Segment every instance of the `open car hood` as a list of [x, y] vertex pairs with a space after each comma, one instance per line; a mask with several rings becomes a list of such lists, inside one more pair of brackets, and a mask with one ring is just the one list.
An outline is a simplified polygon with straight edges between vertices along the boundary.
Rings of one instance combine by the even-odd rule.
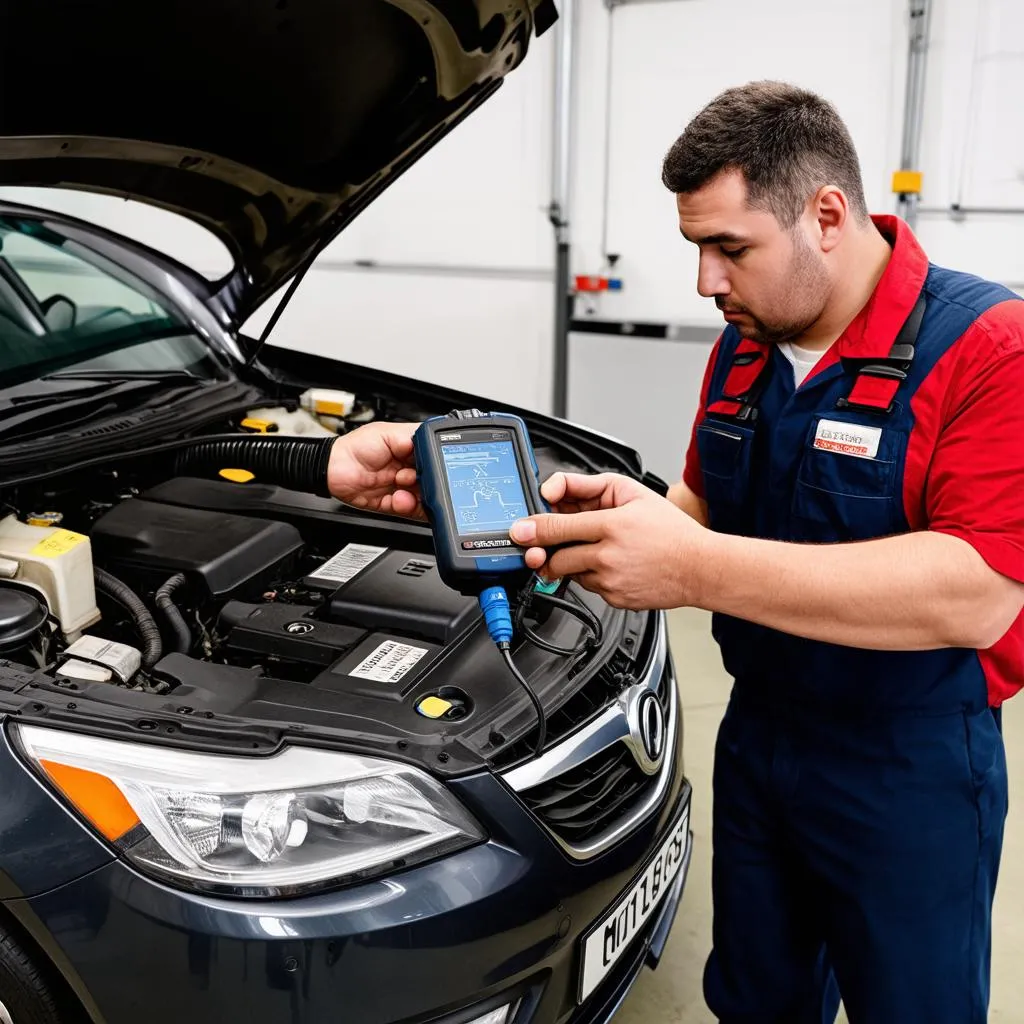
[[490, 95], [524, 58], [531, 36], [547, 29], [557, 17], [552, 0], [184, 0], [141, 7], [130, 0], [0, 0], [0, 37], [9, 41], [0, 64], [0, 184], [80, 188], [153, 203], [205, 225], [230, 248], [235, 270], [211, 288], [237, 326], [409, 166]]

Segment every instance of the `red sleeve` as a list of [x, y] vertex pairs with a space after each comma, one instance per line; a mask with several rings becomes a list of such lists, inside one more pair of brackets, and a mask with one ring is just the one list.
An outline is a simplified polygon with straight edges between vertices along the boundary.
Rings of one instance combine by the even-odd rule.
[[1024, 302], [1012, 301], [995, 307], [973, 324], [956, 346], [958, 353], [950, 369], [944, 416], [924, 488], [925, 516], [929, 530], [957, 536], [971, 544], [995, 571], [1024, 583]]
[[682, 477], [683, 481], [695, 495], [702, 499], [705, 497], [702, 474], [700, 468], [696, 440], [696, 430], [704, 415], [712, 374], [717, 358], [721, 341], [720, 335], [714, 345], [706, 365], [700, 393], [699, 405], [691, 430], [688, 448], [686, 453]]

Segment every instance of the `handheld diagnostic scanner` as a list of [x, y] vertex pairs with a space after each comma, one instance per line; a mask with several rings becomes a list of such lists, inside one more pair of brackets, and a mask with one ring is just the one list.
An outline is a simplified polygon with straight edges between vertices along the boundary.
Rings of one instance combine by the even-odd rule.
[[549, 510], [539, 492], [539, 472], [525, 423], [515, 415], [467, 410], [425, 420], [414, 434], [414, 449], [422, 501], [433, 530], [438, 572], [448, 586], [466, 595], [477, 596], [491, 585], [510, 587], [529, 578], [523, 551], [511, 538], [508, 531], [515, 520]]
[[[512, 523], [527, 516], [551, 511], [540, 495], [539, 470], [526, 426], [521, 418], [508, 414], [464, 410], [426, 420], [414, 433], [414, 450], [422, 502], [433, 531], [438, 573], [450, 588], [478, 598], [488, 631], [509, 669], [532, 703], [539, 723], [533, 751], [536, 757], [544, 750], [547, 734], [546, 715], [542, 702], [515, 663], [511, 650], [515, 630], [507, 590], [518, 590], [532, 575], [525, 562], [525, 551], [508, 535]], [[576, 656], [592, 643], [601, 644], [601, 622], [586, 606], [554, 596], [550, 589], [535, 581], [533, 599], [555, 605], [582, 620], [589, 635], [573, 649], [558, 648], [538, 637], [529, 627], [523, 627], [524, 638], [562, 656]]]

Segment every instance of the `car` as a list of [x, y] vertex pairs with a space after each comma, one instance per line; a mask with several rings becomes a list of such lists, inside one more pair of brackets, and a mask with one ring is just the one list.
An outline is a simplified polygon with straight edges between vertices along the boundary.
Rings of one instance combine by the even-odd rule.
[[[231, 270], [214, 281], [151, 247], [62, 212], [13, 202], [0, 202], [0, 904], [0, 1020], [5, 1024], [162, 1024], [216, 1021], [388, 1024], [596, 1024], [612, 1018], [645, 965], [657, 966], [679, 906], [693, 846], [681, 710], [664, 613], [618, 610], [572, 582], [529, 581], [511, 595], [518, 627], [512, 655], [547, 717], [543, 750], [536, 709], [488, 637], [477, 603], [440, 581], [430, 528], [420, 522], [345, 506], [326, 493], [322, 455], [340, 434], [377, 422], [422, 420], [457, 409], [494, 407], [484, 398], [271, 343], [273, 322], [255, 339], [241, 325], [279, 290], [292, 291], [323, 247], [400, 174], [491, 95], [558, 15], [547, 0], [311, 0], [175, 2], [140, 13], [122, 0], [25, 0], [4, 5], [5, 37], [37, 41], [6, 48], [0, 76], [0, 185], [76, 188], [158, 205], [213, 231], [231, 254]], [[629, 446], [564, 420], [501, 404], [527, 423], [542, 478], [557, 470], [622, 473], [665, 492]], [[45, 67], [47, 87], [24, 88]]]

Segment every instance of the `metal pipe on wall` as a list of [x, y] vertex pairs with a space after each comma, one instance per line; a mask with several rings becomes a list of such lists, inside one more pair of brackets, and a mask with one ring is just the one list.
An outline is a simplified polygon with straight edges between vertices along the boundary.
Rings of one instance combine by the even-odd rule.
[[921, 214], [938, 215], [944, 215], [955, 221], [965, 220], [969, 215], [998, 216], [1017, 216], [1024, 215], [1024, 207], [1007, 207], [965, 206], [955, 203], [948, 206], [919, 206], [916, 211]]
[[[931, 0], [909, 0], [909, 45], [901, 153], [901, 169], [918, 172], [923, 125], [926, 69], [932, 7]], [[916, 224], [919, 201], [919, 192], [904, 192], [899, 195], [897, 212], [913, 228]]]
[[568, 397], [568, 332], [571, 309], [570, 271], [571, 249], [569, 210], [571, 183], [571, 139], [575, 45], [576, 0], [563, 0], [557, 30], [558, 34], [555, 61], [552, 198], [549, 208], [549, 218], [554, 229], [556, 246], [555, 263], [555, 306], [552, 385], [552, 413], [559, 417], [566, 417]]

